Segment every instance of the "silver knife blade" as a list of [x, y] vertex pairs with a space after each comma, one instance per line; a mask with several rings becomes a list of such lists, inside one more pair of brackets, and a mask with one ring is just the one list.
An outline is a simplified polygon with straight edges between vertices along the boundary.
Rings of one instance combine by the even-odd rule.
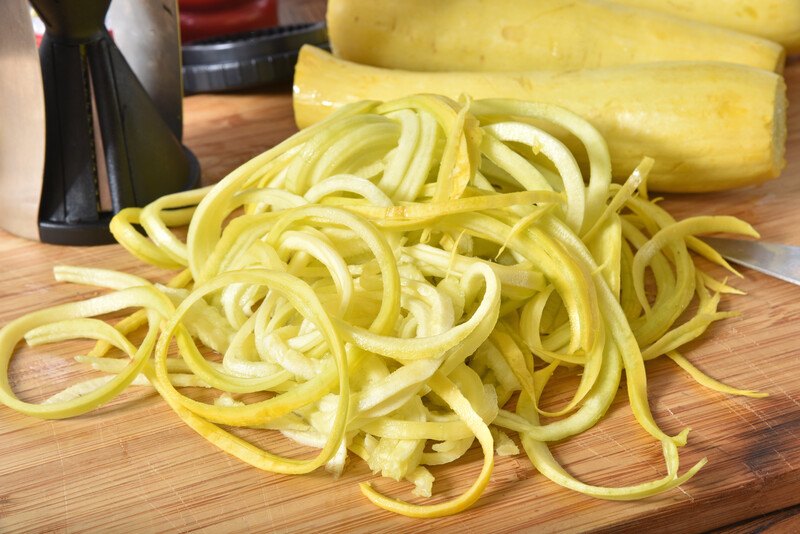
[[703, 237], [703, 240], [715, 249], [725, 258], [736, 263], [787, 282], [800, 285], [800, 247], [774, 243], [735, 239]]

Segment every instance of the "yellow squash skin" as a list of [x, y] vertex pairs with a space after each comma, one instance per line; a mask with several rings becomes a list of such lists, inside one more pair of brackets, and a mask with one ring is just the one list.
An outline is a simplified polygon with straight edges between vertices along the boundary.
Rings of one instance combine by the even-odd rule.
[[800, 52], [800, 3], [796, 0], [627, 0], [612, 0], [617, 3], [635, 7], [650, 9], [739, 31], [766, 38], [782, 44], [790, 54]]
[[343, 104], [365, 99], [388, 100], [415, 93], [434, 93], [456, 98], [463, 94], [476, 98], [513, 98], [561, 105], [590, 121], [608, 141], [615, 178], [625, 179], [646, 155], [657, 161], [649, 177], [649, 187], [655, 191], [690, 192], [716, 191], [754, 184], [777, 177], [785, 164], [786, 114], [785, 84], [782, 77], [772, 72], [730, 64], [706, 62], [659, 63], [600, 69], [563, 72], [469, 73], [435, 73], [382, 69], [344, 61], [322, 50], [307, 46], [302, 49], [296, 68], [294, 87], [294, 108], [297, 125], [302, 128], [318, 121]]
[[435, 0], [330, 0], [327, 15], [331, 46], [336, 56], [355, 62], [382, 67], [429, 71], [504, 71], [550, 69], [563, 70], [603, 67], [657, 61], [724, 61], [777, 71], [783, 69], [784, 51], [781, 46], [769, 40], [649, 10], [639, 9], [600, 0]]

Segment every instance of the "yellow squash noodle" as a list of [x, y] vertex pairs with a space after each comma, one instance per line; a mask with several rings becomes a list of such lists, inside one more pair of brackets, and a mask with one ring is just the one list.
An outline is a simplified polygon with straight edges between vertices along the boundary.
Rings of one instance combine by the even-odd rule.
[[[365, 483], [360, 489], [371, 502], [390, 511], [414, 517], [451, 515], [474, 504], [490, 481], [495, 453], [519, 453], [506, 431], [515, 431], [536, 470], [557, 484], [596, 498], [624, 500], [647, 497], [674, 488], [698, 472], [705, 460], [680, 473], [678, 448], [686, 443], [688, 430], [667, 436], [654, 421], [648, 400], [645, 360], [666, 356], [702, 385], [727, 394], [761, 396], [758, 392], [733, 388], [702, 374], [679, 349], [731, 312], [717, 311], [721, 294], [737, 291], [700, 270], [690, 252], [730, 269], [697, 235], [717, 231], [757, 236], [748, 224], [730, 217], [695, 217], [678, 221], [646, 197], [646, 178], [653, 161], [645, 158], [625, 184], [611, 184], [611, 162], [605, 141], [587, 121], [556, 106], [508, 100], [454, 101], [439, 96], [418, 95], [391, 102], [362, 102], [350, 105], [246, 163], [213, 187], [166, 196], [143, 208], [125, 208], [110, 225], [121, 246], [147, 263], [178, 271], [170, 283], [162, 286], [136, 276], [97, 269], [58, 266], [54, 272], [60, 281], [107, 288], [108, 294], [29, 313], [0, 330], [0, 402], [25, 414], [45, 418], [71, 417], [99, 407], [128, 387], [153, 386], [183, 421], [220, 449], [256, 467], [276, 473], [302, 474], [322, 466], [339, 475], [351, 454], [361, 457], [376, 474], [411, 482], [418, 497], [431, 497], [433, 477], [427, 467], [457, 460], [477, 441], [485, 458], [475, 482], [459, 497], [432, 504], [414, 504], [385, 496]], [[604, 417], [624, 376], [635, 421], [664, 448], [665, 476], [636, 486], [603, 488], [577, 481], [556, 462], [548, 445], [586, 431]], [[25, 402], [14, 396], [8, 365], [23, 337], [31, 346], [79, 338], [96, 340], [94, 351], [76, 358], [104, 375], [73, 384], [41, 404]], [[318, 450], [311, 459], [281, 458], [219, 426], [266, 429]], [[558, 367], [580, 371], [581, 378], [570, 401], [551, 412], [539, 408], [539, 398]], [[547, 132], [550, 127], [568, 131], [584, 145], [589, 165], [583, 170], [567, 147]], [[199, 401], [187, 387], [211, 389], [214, 402]], [[114, 323], [98, 316], [133, 309], [134, 313]]]

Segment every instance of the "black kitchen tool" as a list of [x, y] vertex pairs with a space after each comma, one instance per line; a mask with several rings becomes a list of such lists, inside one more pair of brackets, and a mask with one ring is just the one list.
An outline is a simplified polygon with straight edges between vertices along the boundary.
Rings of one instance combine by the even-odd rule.
[[142, 206], [164, 195], [196, 186], [199, 181], [200, 170], [196, 159], [166, 122], [116, 46], [104, 25], [104, 18], [112, 0], [31, 0], [32, 4], [47, 28], [39, 49], [45, 98], [46, 140], [44, 177], [39, 217], [39, 234], [42, 241], [56, 244], [91, 245], [114, 242], [107, 226], [111, 217], [125, 207]]

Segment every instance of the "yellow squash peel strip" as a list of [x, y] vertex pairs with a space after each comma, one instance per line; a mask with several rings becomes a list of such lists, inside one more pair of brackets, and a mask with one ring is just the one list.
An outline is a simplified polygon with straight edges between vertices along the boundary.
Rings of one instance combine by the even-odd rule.
[[[646, 176], [653, 162], [646, 158], [624, 185], [611, 185], [611, 164], [604, 139], [586, 121], [556, 106], [507, 100], [454, 101], [438, 96], [418, 95], [391, 102], [361, 102], [347, 107], [243, 165], [213, 187], [167, 196], [144, 208], [126, 208], [112, 220], [111, 231], [130, 253], [158, 267], [181, 270], [165, 287], [131, 275], [95, 269], [56, 267], [56, 279], [111, 289], [107, 295], [26, 314], [0, 330], [0, 401], [15, 410], [46, 419], [82, 414], [111, 400], [131, 384], [151, 384], [185, 423], [221, 449], [258, 468], [278, 473], [303, 474], [324, 465], [335, 474], [341, 473], [349, 451], [363, 458], [375, 472], [414, 483], [416, 495], [430, 496], [433, 477], [427, 467], [459, 459], [477, 438], [485, 459], [479, 475], [464, 494], [436, 504], [413, 504], [384, 496], [366, 483], [360, 489], [371, 502], [393, 512], [419, 518], [449, 515], [473, 505], [490, 482], [496, 435], [502, 451], [516, 450], [501, 429], [516, 431], [535, 468], [558, 484], [596, 498], [627, 500], [661, 493], [690, 479], [706, 460], [679, 474], [678, 448], [686, 443], [688, 428], [672, 437], [658, 427], [648, 403], [645, 360], [667, 355], [699, 383], [719, 392], [757, 397], [762, 393], [730, 387], [705, 375], [677, 350], [731, 312], [719, 311], [720, 294], [738, 291], [697, 268], [689, 250], [729, 268], [722, 258], [694, 236], [714, 231], [756, 235], [750, 225], [729, 217], [697, 217], [677, 222], [646, 196]], [[632, 413], [642, 428], [662, 445], [667, 470], [663, 478], [630, 487], [604, 488], [577, 481], [554, 460], [548, 444], [580, 434], [599, 422], [615, 397], [624, 371]], [[9, 363], [21, 338], [33, 345], [83, 337], [97, 341], [95, 349], [77, 360], [109, 374], [74, 385], [41, 404], [20, 401], [10, 388]], [[279, 458], [217, 425], [275, 429], [292, 439], [320, 450], [312, 459]], [[539, 407], [539, 400], [557, 367], [581, 369], [581, 379], [570, 402], [554, 411]], [[589, 162], [587, 180], [566, 147], [537, 127], [544, 121], [569, 131], [583, 143]], [[198, 401], [184, 385], [217, 391], [215, 403]], [[112, 325], [94, 317], [132, 308], [139, 310]], [[173, 230], [188, 224], [187, 240]], [[249, 393], [262, 395], [259, 400], [242, 402]]]

